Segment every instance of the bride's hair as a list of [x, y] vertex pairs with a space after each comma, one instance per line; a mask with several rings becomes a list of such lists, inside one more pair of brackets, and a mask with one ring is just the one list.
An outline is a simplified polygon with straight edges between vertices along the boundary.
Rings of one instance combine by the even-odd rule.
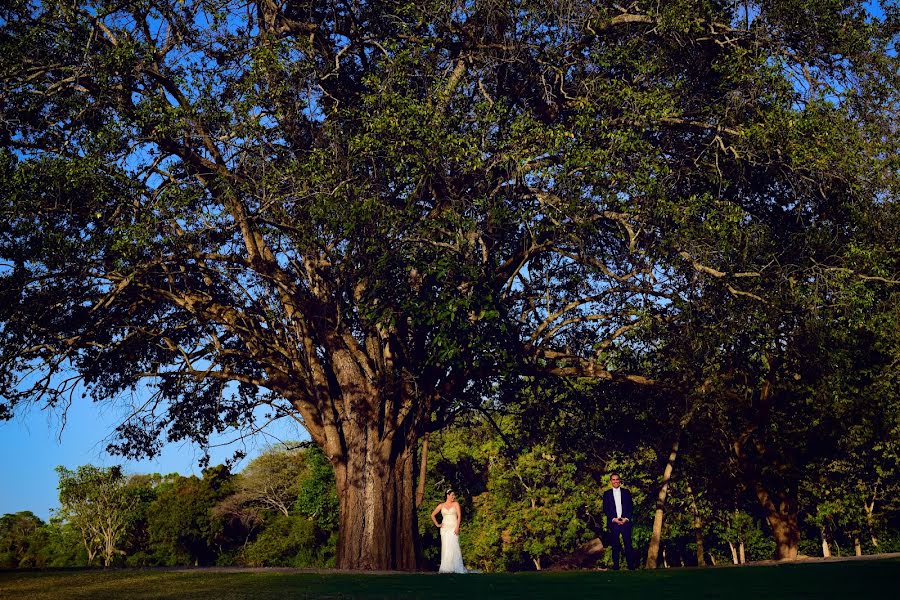
[[449, 496], [451, 494], [455, 494], [454, 490], [451, 488], [447, 488], [445, 492], [445, 496]]

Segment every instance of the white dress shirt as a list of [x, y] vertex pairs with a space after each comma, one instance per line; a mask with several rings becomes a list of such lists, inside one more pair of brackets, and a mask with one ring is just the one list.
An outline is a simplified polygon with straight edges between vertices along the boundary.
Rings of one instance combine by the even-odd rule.
[[617, 518], [622, 518], [622, 513], [621, 488], [613, 488], [612, 490], [615, 504]]

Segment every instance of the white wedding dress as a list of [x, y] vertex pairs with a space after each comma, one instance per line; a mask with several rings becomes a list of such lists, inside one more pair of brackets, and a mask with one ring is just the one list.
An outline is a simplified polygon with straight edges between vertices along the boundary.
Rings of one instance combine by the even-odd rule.
[[465, 573], [467, 572], [462, 559], [458, 536], [455, 532], [458, 522], [458, 515], [455, 508], [448, 509], [443, 507], [441, 508], [442, 524], [440, 531], [441, 539], [441, 561], [439, 569], [439, 573]]

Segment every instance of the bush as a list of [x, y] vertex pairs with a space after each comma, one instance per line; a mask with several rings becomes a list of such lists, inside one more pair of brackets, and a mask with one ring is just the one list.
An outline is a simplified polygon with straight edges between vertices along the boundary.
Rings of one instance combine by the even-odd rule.
[[279, 516], [272, 520], [253, 542], [244, 550], [243, 557], [247, 565], [256, 566], [325, 567], [330, 565], [334, 553], [330, 538], [324, 541], [314, 522], [306, 518], [297, 516]]

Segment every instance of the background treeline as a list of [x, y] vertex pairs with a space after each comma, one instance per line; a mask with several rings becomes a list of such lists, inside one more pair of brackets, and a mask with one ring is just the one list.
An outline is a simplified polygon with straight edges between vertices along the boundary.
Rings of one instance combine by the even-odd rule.
[[[752, 480], [729, 447], [729, 432], [708, 424], [710, 406], [696, 407], [692, 422], [676, 421], [674, 429], [668, 427], [655, 398], [642, 392], [623, 404], [609, 404], [602, 387], [586, 391], [575, 388], [542, 390], [516, 412], [475, 417], [465, 426], [457, 426], [431, 437], [429, 455], [430, 497], [422, 503], [419, 520], [426, 556], [432, 564], [439, 560], [439, 537], [426, 516], [448, 487], [457, 490], [465, 517], [460, 539], [467, 567], [488, 571], [523, 570], [612, 564], [603, 526], [602, 497], [612, 471], [619, 471], [635, 499], [634, 543], [642, 563], [647, 564], [656, 513], [662, 516], [653, 562], [657, 566], [704, 566], [772, 559], [776, 554], [776, 537]], [[809, 420], [781, 424], [784, 428], [806, 429], [812, 436], [794, 450], [807, 455], [827, 449], [806, 465], [779, 465], [783, 495], [796, 499], [800, 554], [811, 556], [848, 555], [900, 551], [900, 513], [897, 445], [887, 440], [875, 445], [877, 458], [847, 452], [854, 425], [824, 441]], [[660, 489], [665, 485], [667, 498], [660, 503]]]
[[[777, 423], [785, 453], [767, 466], [757, 454], [752, 469], [734, 448], [746, 431], [737, 406], [709, 389], [680, 403], [665, 393], [631, 386], [523, 378], [508, 385], [505, 401], [459, 417], [452, 426], [429, 437], [426, 451], [427, 469], [419, 507], [419, 531], [426, 568], [436, 568], [441, 543], [428, 515], [449, 487], [457, 491], [464, 513], [461, 542], [467, 567], [488, 571], [525, 570], [608, 564], [610, 556], [596, 541], [603, 538], [601, 495], [612, 469], [620, 472], [635, 498], [635, 542], [642, 558], [663, 566], [692, 566], [771, 559], [776, 552], [776, 535], [759, 491], [760, 481], [796, 513], [800, 554], [821, 556], [900, 551], [900, 460], [896, 438], [898, 415], [892, 399], [858, 399], [850, 411], [846, 396], [793, 419], [785, 412]], [[202, 478], [177, 475], [127, 475], [117, 468], [80, 467], [73, 472], [59, 467], [60, 508], [48, 524], [28, 512], [5, 515], [0, 522], [0, 563], [4, 567], [219, 565], [333, 567], [339, 509], [332, 469], [318, 448], [294, 443], [272, 447], [235, 474], [222, 465], [204, 470]], [[652, 543], [655, 516], [659, 543]], [[782, 410], [787, 411], [791, 399], [782, 397]]]
[[134, 566], [223, 565], [320, 567], [333, 566], [338, 512], [333, 470], [318, 448], [286, 443], [265, 452], [236, 474], [221, 465], [205, 469], [202, 477], [174, 475], [126, 475], [117, 467], [101, 468], [86, 464], [72, 471], [59, 467], [60, 508], [47, 524], [28, 511], [4, 515], [0, 521], [0, 567]]

